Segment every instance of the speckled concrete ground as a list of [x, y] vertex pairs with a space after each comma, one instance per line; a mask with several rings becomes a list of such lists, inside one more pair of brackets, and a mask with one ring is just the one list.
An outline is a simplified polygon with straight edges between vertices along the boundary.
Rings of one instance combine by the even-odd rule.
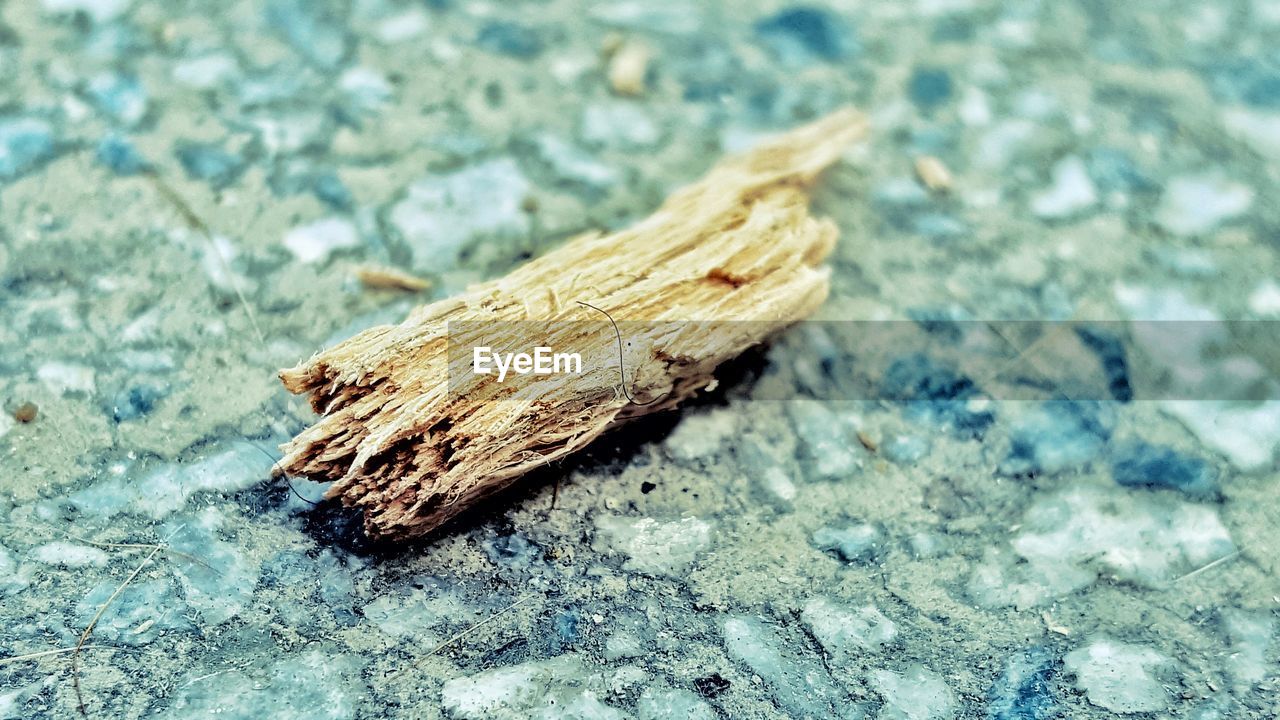
[[[1275, 718], [1278, 713], [1276, 624], [1280, 502], [1276, 499], [1280, 350], [1247, 336], [1280, 317], [1280, 4], [1273, 0], [1138, 3], [934, 0], [903, 2], [512, 2], [42, 0], [0, 4], [0, 651], [0, 718], [78, 717], [69, 649], [110, 598], [77, 660], [88, 717], [465, 718]], [[637, 424], [426, 545], [370, 549], [349, 514], [314, 504], [323, 485], [267, 481], [277, 444], [310, 421], [309, 410], [281, 390], [273, 373], [327, 344], [506, 269], [579, 231], [626, 225], [727, 152], [848, 102], [868, 110], [875, 131], [824, 180], [814, 207], [842, 227], [826, 321], [798, 328], [753, 361], [749, 377], [684, 413]], [[982, 372], [963, 374], [938, 355], [905, 355], [873, 368], [837, 337], [844, 321], [910, 320], [970, 355], [959, 330], [1008, 319], [1159, 320], [1139, 329], [1103, 322], [1057, 368], [1108, 390], [1106, 400], [1011, 400]], [[642, 95], [611, 93], [601, 50], [612, 32], [655, 51]], [[434, 282], [421, 294], [365, 290], [353, 275], [361, 262], [400, 266]], [[954, 176], [949, 194], [925, 189], [912, 167], [919, 155], [937, 156]], [[906, 403], [849, 397], [844, 384], [857, 374]], [[147, 556], [165, 545], [116, 598], [111, 595]]]

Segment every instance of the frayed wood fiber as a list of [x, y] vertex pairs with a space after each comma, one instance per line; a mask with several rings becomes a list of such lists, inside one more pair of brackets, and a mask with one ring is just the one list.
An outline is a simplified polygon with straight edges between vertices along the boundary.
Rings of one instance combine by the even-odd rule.
[[[821, 172], [866, 131], [863, 116], [847, 108], [765, 142], [749, 152], [725, 159], [698, 182], [675, 192], [655, 213], [631, 228], [611, 234], [581, 236], [495, 280], [474, 286], [459, 296], [416, 308], [401, 324], [371, 328], [279, 374], [292, 393], [307, 394], [320, 419], [284, 446], [279, 472], [335, 481], [327, 495], [362, 510], [367, 534], [383, 539], [424, 535], [483, 498], [506, 487], [529, 470], [572, 453], [626, 419], [674, 407], [713, 382], [715, 367], [814, 311], [827, 296], [829, 271], [823, 264], [838, 236], [834, 223], [809, 216], [809, 190]], [[544, 376], [504, 385], [484, 376], [457, 383], [459, 359], [449, 348], [459, 343], [457, 327], [489, 328], [492, 333], [522, 326], [520, 321], [549, 321], [545, 344], [579, 350], [584, 364], [582, 377]], [[621, 354], [613, 327], [599, 312], [604, 310], [626, 330]], [[619, 360], [625, 368], [625, 386], [619, 379]]]

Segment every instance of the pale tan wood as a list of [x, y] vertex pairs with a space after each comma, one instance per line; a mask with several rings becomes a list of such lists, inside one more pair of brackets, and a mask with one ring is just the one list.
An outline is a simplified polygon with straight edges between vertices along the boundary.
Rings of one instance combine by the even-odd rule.
[[643, 95], [646, 88], [646, 77], [652, 53], [648, 46], [639, 41], [631, 40], [622, 43], [610, 56], [607, 74], [610, 85], [614, 92], [620, 95], [635, 96]]
[[[529, 470], [577, 451], [614, 425], [636, 416], [671, 408], [714, 382], [715, 367], [814, 311], [827, 296], [829, 271], [823, 264], [838, 236], [834, 223], [809, 216], [808, 191], [819, 174], [865, 131], [865, 121], [858, 112], [846, 108], [722, 161], [697, 183], [677, 191], [651, 216], [623, 232], [581, 236], [497, 279], [469, 288], [463, 295], [415, 308], [401, 324], [371, 328], [279, 374], [292, 393], [307, 394], [321, 419], [282, 447], [281, 472], [335, 481], [327, 495], [363, 510], [366, 531], [374, 537], [403, 538], [427, 533], [477, 501], [508, 486]], [[515, 332], [526, 321], [557, 321], [544, 327], [547, 346], [581, 352], [584, 368], [582, 376], [526, 376], [521, 382], [498, 384], [488, 375], [459, 383], [458, 326], [493, 333]], [[613, 328], [602, 315], [581, 301], [606, 311], [626, 328], [627, 389], [639, 404], [628, 399], [618, 378], [619, 352]]]
[[935, 156], [923, 155], [916, 158], [915, 163], [915, 169], [918, 177], [929, 190], [940, 193], [945, 193], [951, 190], [953, 183], [952, 174], [945, 164]]
[[431, 283], [427, 280], [395, 268], [377, 265], [361, 265], [355, 269], [355, 277], [367, 288], [385, 290], [399, 290], [415, 292], [429, 288]]

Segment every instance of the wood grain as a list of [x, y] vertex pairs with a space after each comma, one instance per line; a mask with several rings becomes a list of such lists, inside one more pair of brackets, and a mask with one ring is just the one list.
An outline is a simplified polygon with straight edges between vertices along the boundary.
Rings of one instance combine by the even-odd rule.
[[[670, 409], [713, 382], [715, 367], [814, 311], [827, 296], [829, 270], [822, 265], [838, 237], [834, 224], [809, 215], [809, 190], [821, 172], [866, 131], [862, 115], [846, 108], [723, 160], [698, 182], [675, 192], [649, 218], [619, 233], [581, 236], [497, 279], [469, 288], [463, 295], [415, 308], [401, 324], [371, 328], [279, 374], [291, 393], [307, 394], [320, 419], [284, 446], [279, 472], [335, 481], [327, 495], [362, 510], [367, 533], [378, 538], [406, 538], [428, 533], [466, 508], [509, 485], [531, 469], [572, 453], [618, 424], [638, 415]], [[496, 383], [487, 375], [459, 382], [463, 354], [450, 351], [466, 344], [460, 326], [478, 334], [515, 334], [530, 321], [539, 321], [544, 344], [582, 353], [584, 375], [525, 376], [517, 383]], [[619, 380], [619, 348], [613, 328], [601, 314], [580, 301], [607, 312], [627, 330], [622, 359], [632, 403]], [[527, 344], [528, 338], [508, 337], [512, 344]]]

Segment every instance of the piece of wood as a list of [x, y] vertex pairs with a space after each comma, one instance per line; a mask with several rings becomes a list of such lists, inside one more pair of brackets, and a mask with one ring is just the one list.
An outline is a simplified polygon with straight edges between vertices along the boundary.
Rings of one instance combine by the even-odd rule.
[[611, 87], [616, 94], [628, 96], [638, 96], [644, 94], [646, 87], [646, 78], [652, 53], [648, 46], [639, 41], [631, 40], [622, 43], [610, 56], [607, 74]]
[[427, 280], [395, 268], [376, 265], [361, 265], [355, 269], [355, 275], [365, 288], [384, 290], [399, 290], [411, 292], [416, 292], [429, 288], [431, 283]]
[[917, 175], [925, 186], [931, 191], [939, 193], [945, 193], [951, 190], [953, 183], [951, 172], [941, 160], [933, 156], [923, 155], [916, 158], [914, 165]]
[[[814, 311], [827, 296], [829, 270], [822, 265], [838, 236], [834, 224], [808, 215], [808, 191], [818, 175], [866, 130], [861, 114], [846, 108], [723, 161], [698, 182], [676, 192], [649, 218], [617, 234], [581, 236], [497, 279], [472, 287], [460, 296], [415, 308], [401, 325], [373, 327], [279, 374], [290, 392], [307, 395], [321, 419], [284, 445], [279, 472], [335, 481], [326, 495], [363, 510], [366, 533], [382, 539], [423, 535], [534, 468], [570, 454], [628, 418], [673, 407], [714, 382], [715, 367]], [[583, 374], [526, 376], [519, 382], [496, 383], [493, 376], [468, 374], [462, 366], [471, 359], [467, 332], [528, 348], [530, 321], [553, 321], [536, 327], [536, 343], [581, 353]], [[618, 335], [602, 310], [618, 321]], [[620, 360], [627, 382], [618, 381]]]

